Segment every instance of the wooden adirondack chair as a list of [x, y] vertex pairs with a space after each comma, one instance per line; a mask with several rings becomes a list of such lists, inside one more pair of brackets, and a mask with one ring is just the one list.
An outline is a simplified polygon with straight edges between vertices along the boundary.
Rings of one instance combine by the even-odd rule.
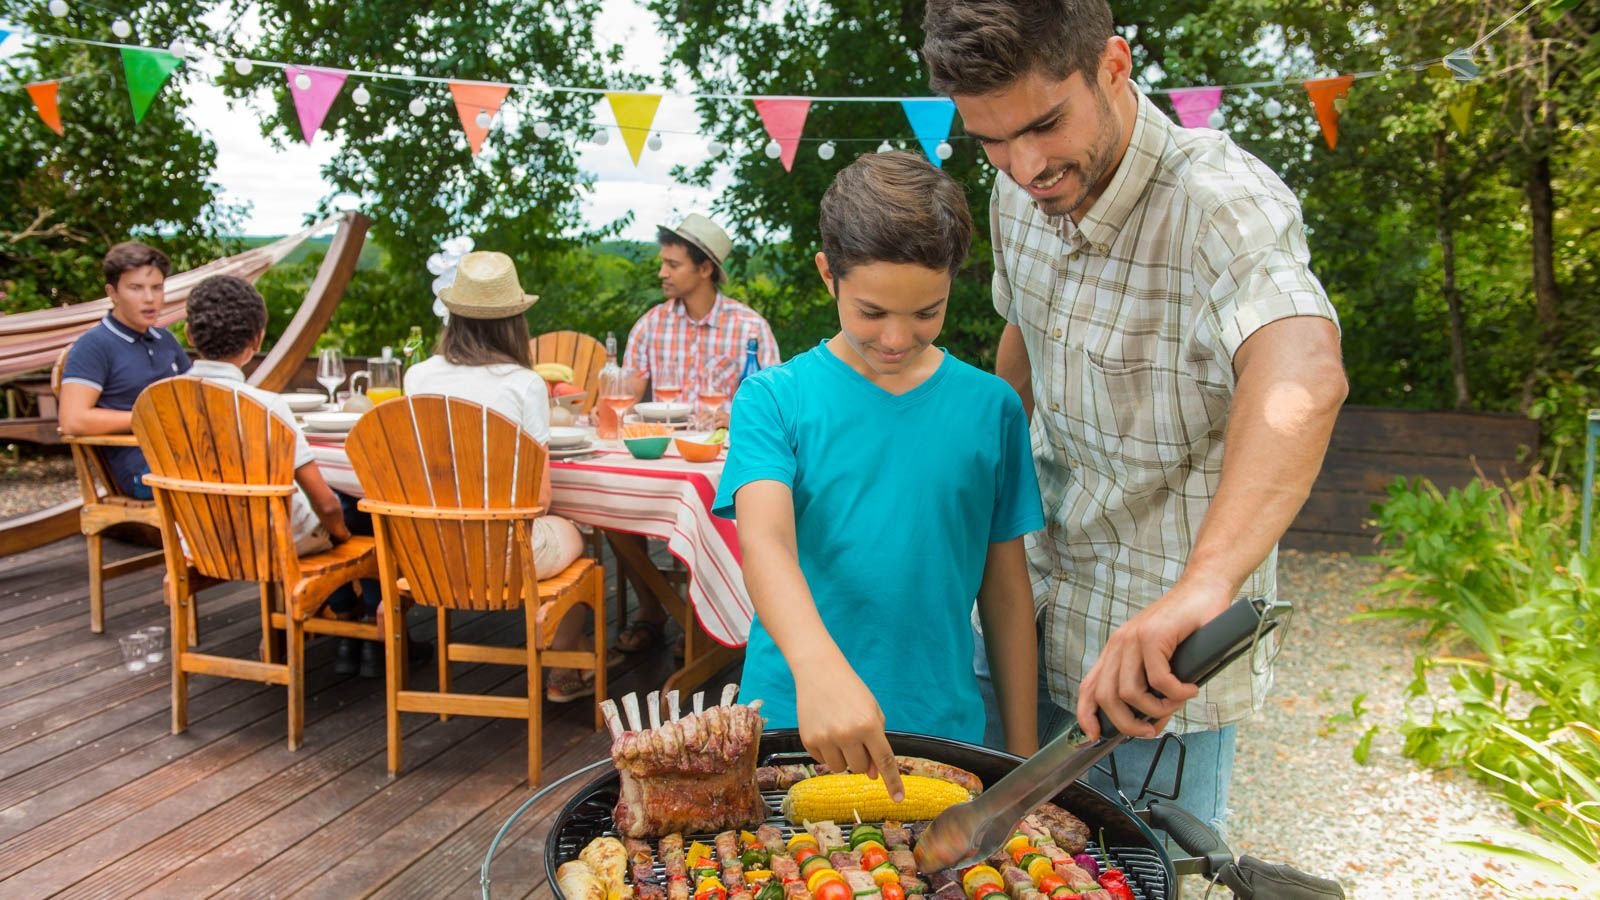
[[[529, 785], [539, 784], [542, 735], [543, 669], [552, 666], [589, 669], [595, 673], [595, 728], [603, 727], [600, 706], [606, 695], [605, 622], [602, 569], [593, 559], [581, 558], [556, 575], [539, 581], [534, 570], [530, 525], [543, 511], [537, 500], [546, 462], [545, 450], [513, 421], [480, 405], [460, 399], [423, 395], [381, 405], [361, 417], [346, 442], [350, 462], [368, 496], [360, 505], [373, 516], [385, 610], [396, 610], [399, 590], [438, 611], [438, 692], [404, 690], [400, 680], [406, 664], [399, 645], [403, 622], [393, 614], [386, 619], [388, 769], [393, 776], [402, 766], [400, 712], [450, 713], [527, 719], [529, 736]], [[525, 646], [511, 647], [450, 642], [450, 610], [518, 610], [524, 611]], [[527, 694], [516, 698], [450, 693], [449, 663], [467, 661], [526, 666]], [[581, 605], [590, 607], [595, 618], [594, 651], [557, 651], [549, 649], [560, 619]]]
[[530, 341], [530, 353], [534, 364], [545, 362], [561, 363], [571, 366], [574, 372], [574, 385], [587, 392], [581, 410], [586, 413], [592, 411], [598, 401], [598, 376], [605, 363], [605, 353], [604, 344], [592, 337], [573, 330], [543, 333]]
[[[133, 447], [138, 445], [133, 434], [76, 436], [63, 433], [62, 440], [70, 446], [82, 501], [79, 518], [81, 530], [87, 541], [91, 632], [103, 634], [105, 615], [104, 584], [106, 579], [162, 564], [162, 550], [157, 549], [108, 564], [104, 560], [104, 532], [116, 526], [131, 523], [159, 530], [160, 518], [155, 503], [126, 496], [110, 475], [97, 447]], [[59, 353], [51, 373], [51, 391], [59, 398], [63, 370], [70, 346]]]
[[[167, 576], [164, 586], [172, 609], [172, 732], [186, 729], [188, 674], [201, 673], [288, 686], [288, 747], [298, 750], [304, 725], [304, 642], [306, 632], [380, 640], [379, 625], [337, 620], [323, 608], [332, 590], [360, 578], [375, 578], [378, 568], [373, 538], [355, 537], [322, 553], [297, 557], [291, 530], [289, 501], [294, 492], [294, 429], [256, 400], [226, 387], [186, 376], [165, 380], [146, 389], [133, 407], [133, 429], [152, 471], [145, 481], [153, 488], [163, 534]], [[198, 590], [226, 581], [253, 581], [260, 584], [261, 662], [190, 651], [188, 633]], [[277, 661], [273, 630], [287, 631], [287, 661]]]

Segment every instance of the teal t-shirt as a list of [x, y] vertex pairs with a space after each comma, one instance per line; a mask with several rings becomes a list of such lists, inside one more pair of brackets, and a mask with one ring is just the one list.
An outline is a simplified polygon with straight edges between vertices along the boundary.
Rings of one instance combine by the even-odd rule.
[[[886, 716], [886, 728], [981, 743], [986, 718], [973, 668], [973, 632], [969, 617], [980, 587], [989, 546], [1044, 527], [1025, 413], [1010, 385], [947, 354], [929, 379], [907, 393], [894, 396], [857, 373], [822, 344], [740, 384], [732, 409], [728, 455], [714, 511], [731, 519], [738, 489], [758, 480], [786, 483], [793, 491], [799, 563], [830, 636], [872, 692]], [[794, 683], [786, 662], [758, 616], [752, 624], [739, 694], [744, 702], [760, 698], [770, 728], [796, 727]]]

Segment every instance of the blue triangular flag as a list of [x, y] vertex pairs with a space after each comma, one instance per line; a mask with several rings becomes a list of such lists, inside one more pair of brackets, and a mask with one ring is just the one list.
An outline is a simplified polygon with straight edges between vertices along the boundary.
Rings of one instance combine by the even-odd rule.
[[955, 111], [954, 102], [946, 98], [902, 99], [901, 105], [928, 159], [937, 167], [942, 167], [942, 162], [937, 154], [937, 146], [948, 138]]
[[4, 29], [0, 29], [0, 44], [3, 44], [7, 38], [9, 36], [10, 32]]

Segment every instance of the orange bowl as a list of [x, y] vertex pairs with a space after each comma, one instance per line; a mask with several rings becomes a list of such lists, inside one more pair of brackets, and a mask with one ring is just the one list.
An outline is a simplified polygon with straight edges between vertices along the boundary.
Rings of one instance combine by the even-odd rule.
[[674, 444], [681, 456], [688, 461], [697, 462], [711, 462], [718, 458], [724, 448], [724, 443], [708, 443], [688, 437], [674, 437]]

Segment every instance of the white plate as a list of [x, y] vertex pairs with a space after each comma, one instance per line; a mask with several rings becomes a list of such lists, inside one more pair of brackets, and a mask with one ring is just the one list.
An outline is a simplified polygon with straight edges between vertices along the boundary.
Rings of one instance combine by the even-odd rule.
[[551, 426], [548, 447], [552, 450], [568, 449], [582, 445], [588, 445], [590, 438], [590, 432], [586, 429], [568, 426]]
[[692, 410], [691, 404], [674, 402], [641, 402], [634, 405], [633, 410], [644, 419], [656, 421], [666, 421], [686, 419]]
[[327, 395], [308, 393], [284, 393], [279, 395], [294, 412], [308, 412], [320, 410], [327, 402]]
[[307, 430], [322, 432], [348, 432], [360, 418], [360, 414], [356, 413], [336, 412], [308, 412], [303, 417]]
[[337, 432], [319, 431], [307, 429], [306, 437], [308, 441], [313, 443], [334, 444], [343, 444], [349, 436], [348, 432]]
[[563, 406], [575, 413], [580, 412], [584, 401], [587, 396], [587, 392], [580, 392], [580, 393], [564, 395], [559, 397], [552, 395], [550, 399], [552, 406], [558, 405]]
[[582, 443], [576, 446], [548, 450], [548, 457], [552, 459], [562, 459], [594, 453], [596, 449], [593, 444], [586, 440]]

